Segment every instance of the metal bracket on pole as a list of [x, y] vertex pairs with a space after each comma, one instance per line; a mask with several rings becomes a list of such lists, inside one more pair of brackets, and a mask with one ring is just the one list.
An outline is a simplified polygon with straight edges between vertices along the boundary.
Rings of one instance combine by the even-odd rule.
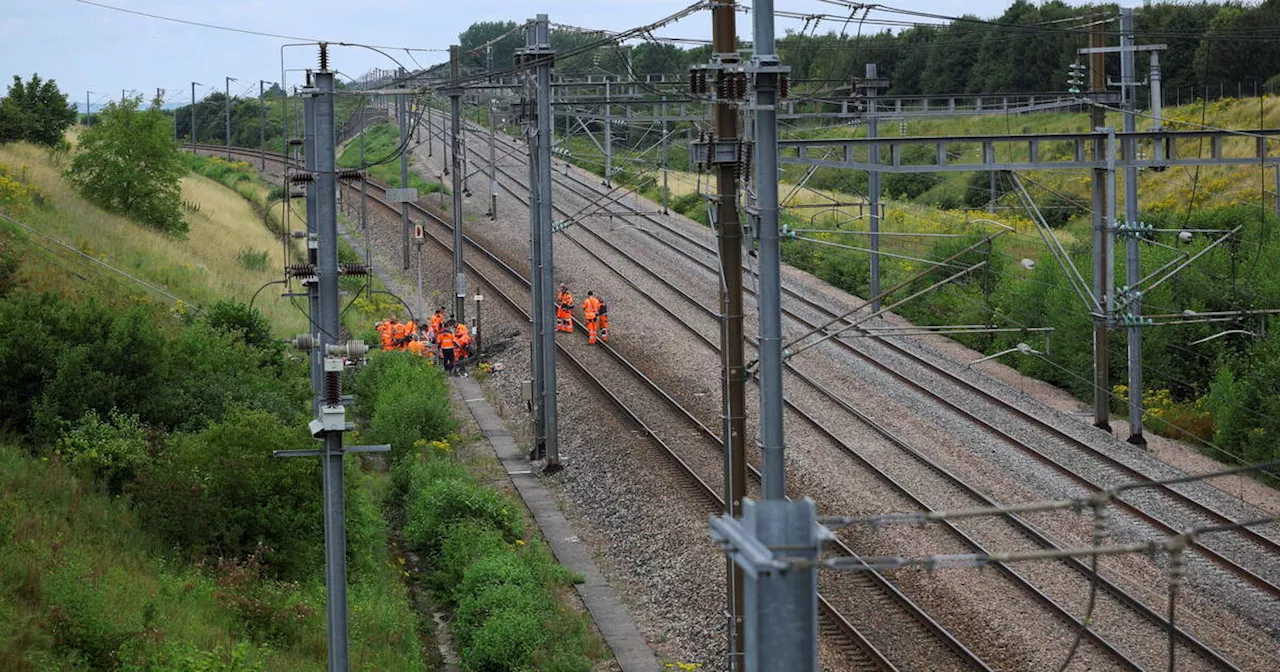
[[754, 501], [744, 497], [741, 521], [727, 515], [710, 517], [711, 535], [750, 580], [745, 581], [745, 633], [746, 669], [758, 672], [814, 672], [817, 667], [818, 622], [817, 565], [823, 540], [831, 538], [831, 533], [817, 522], [816, 506], [811, 499]]

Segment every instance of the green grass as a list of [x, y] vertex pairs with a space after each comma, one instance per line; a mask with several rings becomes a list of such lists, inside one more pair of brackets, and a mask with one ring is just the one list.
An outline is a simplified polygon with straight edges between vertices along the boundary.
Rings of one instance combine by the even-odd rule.
[[[399, 160], [396, 154], [399, 144], [398, 128], [388, 122], [371, 126], [365, 131], [365, 163], [372, 164], [368, 168], [370, 177], [387, 186], [398, 186], [400, 182]], [[449, 194], [448, 189], [441, 183], [424, 179], [412, 170], [413, 162], [411, 157], [408, 178], [408, 187], [417, 188], [420, 196], [437, 192]], [[338, 161], [338, 165], [345, 168], [360, 168], [360, 155], [359, 138], [350, 140], [342, 149]]]
[[[129, 495], [110, 495], [91, 475], [69, 469], [48, 445], [22, 445], [23, 436], [0, 436], [0, 660], [5, 670], [157, 669], [322, 670], [326, 654], [324, 577], [315, 575], [287, 584], [214, 560], [191, 565], [143, 523]], [[0, 145], [0, 162], [30, 193], [0, 205], [0, 209], [54, 238], [199, 305], [229, 298], [244, 301], [266, 280], [278, 278], [286, 256], [277, 238], [264, 223], [260, 206], [266, 186], [242, 175], [242, 165], [202, 160], [200, 166], [217, 180], [194, 174], [183, 180], [183, 199], [200, 207], [187, 211], [192, 233], [181, 241], [103, 211], [80, 199], [61, 177], [62, 166], [34, 146]], [[424, 670], [420, 616], [412, 610], [399, 565], [390, 552], [386, 528], [375, 512], [365, 571], [350, 577], [351, 658], [354, 670]], [[169, 307], [170, 301], [35, 235], [5, 224], [0, 231], [0, 262], [17, 258], [17, 290], [96, 299], [119, 309], [150, 303]], [[305, 329], [305, 317], [269, 288], [256, 301], [278, 333], [289, 334]], [[375, 495], [385, 488], [384, 475], [348, 470], [350, 488]], [[247, 624], [264, 616], [288, 637], [265, 637]], [[155, 328], [166, 332], [181, 328], [181, 320], [157, 320]], [[152, 451], [161, 451], [168, 438], [156, 431]], [[351, 325], [365, 320], [353, 309]]]
[[[239, 617], [229, 606], [228, 577], [213, 567], [200, 568], [174, 561], [141, 527], [127, 499], [105, 495], [55, 460], [40, 460], [11, 445], [0, 445], [0, 566], [0, 656], [7, 670], [85, 669], [74, 661], [99, 654], [109, 646], [118, 647], [125, 660], [177, 661], [228, 658], [237, 648], [249, 666], [235, 669], [314, 670], [322, 666], [326, 655], [323, 581], [321, 577], [288, 587], [292, 608], [304, 624], [296, 641], [274, 644], [245, 642]], [[398, 569], [383, 545], [373, 574], [351, 577], [352, 668], [364, 670], [419, 669], [421, 657], [416, 638], [416, 617], [409, 611]], [[226, 669], [179, 667], [164, 669]]]

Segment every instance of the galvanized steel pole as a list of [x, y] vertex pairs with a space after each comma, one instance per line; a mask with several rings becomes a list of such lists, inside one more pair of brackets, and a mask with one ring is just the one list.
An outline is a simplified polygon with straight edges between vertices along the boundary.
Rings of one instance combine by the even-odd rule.
[[265, 93], [265, 80], [260, 80], [260, 93], [259, 97], [260, 117], [260, 150], [261, 160], [260, 167], [263, 172], [266, 168], [266, 142], [265, 138], [266, 120]]
[[[400, 156], [400, 189], [407, 188], [408, 184], [407, 113], [406, 98], [404, 94], [396, 94], [395, 101], [401, 151]], [[402, 218], [402, 264], [404, 270], [408, 270], [410, 266], [410, 235], [409, 202], [400, 203]], [[403, 67], [399, 72], [403, 76]]]
[[[757, 185], [759, 286], [757, 293], [759, 332], [759, 362], [760, 396], [759, 427], [763, 464], [763, 498], [780, 500], [785, 497], [783, 446], [783, 416], [780, 285], [780, 241], [778, 195], [777, 126], [778, 74], [767, 70], [755, 74]], [[779, 63], [775, 50], [773, 0], [753, 0], [754, 52], [753, 67], [774, 67]]]
[[[320, 335], [318, 352], [323, 356], [328, 346], [337, 344], [340, 327], [340, 306], [336, 199], [337, 195], [333, 74], [326, 67], [327, 58], [321, 58], [321, 71], [315, 74], [317, 94], [314, 106], [315, 136], [316, 205], [318, 242], [316, 276], [319, 292], [319, 315]], [[326, 431], [323, 435], [324, 449], [323, 463], [327, 606], [329, 637], [328, 669], [332, 672], [344, 672], [349, 668], [346, 583], [345, 510], [343, 479], [343, 431]], [[326, 403], [335, 403], [337, 399], [325, 399]]]
[[535, 26], [535, 47], [540, 55], [536, 71], [537, 91], [538, 234], [542, 242], [540, 250], [543, 302], [539, 309], [543, 311], [543, 343], [545, 424], [546, 444], [546, 470], [553, 472], [562, 468], [558, 451], [558, 434], [555, 333], [550, 326], [555, 324], [554, 304], [551, 294], [554, 283], [554, 264], [552, 226], [552, 176], [551, 159], [552, 137], [551, 85], [550, 68], [553, 55], [550, 42], [549, 20], [547, 14], [538, 14]]
[[[1106, 187], [1108, 172], [1105, 168], [1095, 168], [1092, 173], [1093, 231], [1092, 243], [1093, 289], [1101, 309], [1094, 319], [1093, 332], [1094, 364], [1094, 426], [1110, 433], [1109, 331], [1112, 327], [1108, 299], [1114, 289], [1108, 283], [1106, 270], [1112, 262], [1112, 216], [1108, 213], [1111, 206]], [[1096, 98], [1106, 91], [1105, 54], [1098, 51], [1090, 54], [1090, 93]], [[1104, 46], [1103, 19], [1101, 11], [1093, 14], [1094, 25], [1090, 33], [1090, 48], [1098, 49]], [[1105, 108], [1095, 104], [1090, 111], [1092, 129], [1096, 130], [1106, 126]], [[1094, 157], [1103, 157], [1108, 149], [1105, 141], [1100, 139], [1094, 142]]]
[[239, 81], [229, 76], [225, 78], [225, 85], [226, 89], [225, 96], [225, 132], [226, 160], [231, 161], [231, 118], [230, 114], [231, 104], [231, 99], [229, 93], [229, 85], [230, 81]]
[[[1135, 228], [1139, 222], [1137, 167], [1126, 166], [1124, 170], [1126, 221], [1129, 230], [1126, 240], [1126, 282], [1129, 290], [1126, 294], [1125, 314], [1129, 322], [1128, 335], [1129, 424], [1131, 433], [1127, 440], [1133, 445], [1146, 445], [1143, 435], [1142, 370], [1142, 328], [1139, 323], [1141, 314], [1141, 296], [1136, 287], [1141, 277], [1139, 239]], [[1132, 8], [1121, 8], [1121, 67], [1122, 85], [1126, 92], [1124, 103], [1123, 128], [1126, 133], [1132, 133], [1136, 129], [1135, 81], [1134, 64], [1135, 58]], [[1136, 149], [1136, 143], [1131, 138], [1125, 140], [1124, 153], [1126, 158], [1134, 158]]]
[[489, 164], [488, 168], [490, 204], [489, 215], [491, 219], [496, 219], [498, 199], [498, 185], [496, 179], [496, 161], [495, 138], [497, 118], [496, 109], [496, 99], [491, 99], [489, 109], [489, 132], [488, 136], [489, 146]]
[[[870, 252], [870, 294], [872, 298], [871, 308], [874, 313], [880, 309], [880, 238], [879, 234], [880, 224], [881, 192], [880, 173], [876, 170], [870, 170], [868, 177], [870, 216], [869, 220], [870, 238], [869, 244]], [[877, 88], [873, 84], [865, 89], [866, 93], [868, 138], [878, 137], [878, 122], [876, 106]], [[869, 163], [873, 165], [879, 164], [880, 160], [878, 145], [869, 145]], [[875, 63], [866, 63], [865, 68], [865, 75], [868, 80], [877, 80], [877, 68]]]
[[192, 150], [194, 153], [197, 142], [196, 121], [196, 106], [195, 87], [200, 83], [192, 81], [191, 86], [191, 97], [192, 101], [191, 110], [191, 134]]
[[451, 96], [451, 135], [453, 179], [452, 207], [453, 211], [453, 260], [455, 283], [454, 317], [459, 322], [465, 322], [466, 296], [465, 277], [463, 267], [463, 226], [464, 222], [463, 209], [463, 179], [465, 172], [460, 135], [462, 122], [461, 115], [461, 101], [459, 48], [456, 44], [450, 47]]
[[[312, 73], [308, 70], [303, 92], [304, 140], [304, 167], [307, 172], [312, 173], [317, 170], [316, 124], [315, 111], [316, 104], [313, 90]], [[317, 210], [317, 199], [311, 197], [311, 192], [317, 188], [314, 182], [306, 186], [308, 193], [305, 210], [307, 238], [307, 263], [313, 265], [318, 264], [317, 255], [318, 234], [316, 227], [319, 217]], [[323, 365], [323, 357], [321, 349], [312, 349], [310, 359], [313, 412], [319, 413], [319, 401], [322, 387]], [[314, 341], [319, 342], [318, 326], [320, 313], [318, 287], [315, 278], [306, 278], [303, 282], [308, 291], [308, 313], [311, 323], [307, 331], [315, 336]]]
[[[529, 150], [528, 162], [529, 180], [530, 263], [531, 299], [531, 386], [530, 395], [534, 413], [534, 422], [530, 460], [545, 455], [546, 437], [546, 404], [543, 396], [545, 369], [543, 341], [547, 338], [544, 306], [546, 290], [543, 286], [541, 269], [542, 259], [541, 249], [542, 241], [539, 230], [538, 149], [536, 110], [537, 89], [535, 80], [531, 77], [528, 84], [522, 106], [527, 116], [524, 120], [526, 137]], [[537, 32], [531, 21], [526, 27], [526, 47], [517, 54], [518, 63], [526, 63], [536, 58]]]
[[613, 163], [613, 142], [611, 100], [611, 86], [607, 76], [604, 83], [605, 88], [604, 107], [604, 137], [605, 185], [612, 187]]

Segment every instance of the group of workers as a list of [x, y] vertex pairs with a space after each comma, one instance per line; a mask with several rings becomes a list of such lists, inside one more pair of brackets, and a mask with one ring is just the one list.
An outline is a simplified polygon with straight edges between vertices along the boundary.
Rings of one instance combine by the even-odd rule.
[[[587, 295], [582, 304], [584, 319], [588, 333], [588, 344], [595, 344], [599, 341], [608, 341], [609, 333], [608, 307], [606, 303], [592, 291], [588, 291]], [[575, 306], [574, 299], [566, 284], [562, 283], [559, 287], [556, 298], [557, 332], [573, 333], [574, 328], [573, 316], [572, 311]]]
[[424, 327], [414, 320], [403, 322], [394, 317], [390, 317], [376, 324], [384, 350], [404, 350], [416, 355], [430, 359], [437, 357], [447, 373], [453, 373], [457, 364], [471, 357], [474, 339], [467, 325], [445, 316], [444, 308], [440, 307], [433, 313]]

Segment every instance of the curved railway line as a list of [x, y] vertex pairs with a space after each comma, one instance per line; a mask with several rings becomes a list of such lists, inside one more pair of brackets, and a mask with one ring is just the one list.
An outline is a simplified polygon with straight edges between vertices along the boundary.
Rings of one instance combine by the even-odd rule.
[[[850, 461], [876, 475], [913, 508], [925, 509], [996, 505], [993, 500], [819, 382], [787, 362], [788, 375], [815, 391], [824, 400], [821, 411], [803, 409], [787, 400], [788, 411], [824, 437]], [[560, 355], [645, 432], [716, 512], [724, 509], [716, 489], [707, 484], [720, 472], [720, 437], [691, 411], [611, 346], [600, 349], [624, 375], [611, 375], [607, 386], [572, 349], [557, 341]], [[842, 609], [823, 598], [824, 629], [849, 652], [848, 659], [859, 669], [897, 669], [862, 632], [887, 626], [906, 630], [914, 646], [925, 646], [940, 669], [990, 669], [982, 661], [878, 572], [859, 572], [846, 578], [863, 600], [834, 599]], [[710, 321], [717, 319], [715, 312], [591, 228], [579, 224], [560, 235], [609, 269], [659, 309], [663, 301], [639, 285], [655, 285], [701, 312]], [[820, 419], [830, 413], [848, 414], [879, 435], [882, 441], [910, 459], [938, 489], [949, 493], [945, 507], [931, 507], [897, 476], [877, 464], [824, 426]], [[1088, 488], [1098, 488], [1096, 477], [1091, 479], [970, 410], [836, 336], [828, 342], [875, 367], [1048, 466], [1075, 483]], [[880, 338], [875, 340], [917, 366], [926, 367], [953, 386], [967, 390], [1061, 440], [1093, 454], [1116, 473], [1131, 479], [1145, 478], [1137, 470], [896, 343]], [[466, 244], [478, 253], [488, 273], [468, 257], [468, 271], [494, 289], [513, 310], [527, 319], [527, 282], [518, 270], [469, 236]], [[1137, 596], [1105, 577], [1099, 577], [1098, 584], [1103, 599], [1137, 617], [1141, 637], [1158, 637], [1168, 630], [1168, 621]], [[642, 226], [636, 230], [697, 267], [714, 274], [714, 249], [647, 214], [634, 214], [661, 228], [659, 232], [676, 236], [675, 242]], [[647, 397], [673, 410], [696, 430], [697, 442], [675, 431], [664, 438], [628, 401]], [[1120, 640], [1098, 624], [1087, 632], [1090, 645], [1121, 668], [1139, 670], [1158, 666], [1161, 662], [1126, 653]], [[1066, 629], [1078, 629], [1081, 620], [1021, 572], [1001, 566], [1000, 575], [1045, 607]], [[1180, 627], [1176, 631], [1180, 660], [1192, 655], [1211, 669], [1239, 669], [1234, 663]], [[1208, 547], [1202, 551], [1208, 560], [1273, 597], [1280, 590], [1269, 580]], [[1015, 515], [993, 522], [1026, 543], [1028, 548], [1057, 548], [1057, 544], [1029, 522]], [[1159, 493], [1206, 520], [1220, 522], [1229, 517], [1166, 486]], [[824, 322], [838, 315], [833, 310], [784, 286], [787, 297]], [[966, 552], [986, 552], [976, 533], [947, 522], [946, 529]], [[1175, 526], [1127, 502], [1120, 502], [1122, 509], [1161, 532], [1177, 532]], [[1085, 563], [1073, 559], [1057, 563], [1075, 577], [1076, 587], [1086, 589], [1092, 576]], [[579, 194], [585, 190], [598, 199], [604, 189], [567, 173], [554, 176]], [[499, 165], [499, 186], [519, 200], [521, 179]], [[1255, 532], [1241, 536], [1261, 550], [1280, 549], [1270, 538]], [[718, 353], [718, 345], [689, 323], [677, 320], [705, 346]], [[372, 192], [383, 189], [370, 181], [369, 201], [399, 217], [399, 212]], [[451, 231], [451, 225], [414, 203], [415, 214]], [[818, 324], [787, 306], [786, 317], [805, 328]], [[617, 259], [645, 274], [643, 280], [626, 276], [611, 259]], [[427, 237], [444, 249], [451, 249], [451, 242], [430, 233]], [[256, 161], [262, 154], [252, 150], [232, 150]], [[285, 157], [268, 153], [269, 160], [280, 163]], [[884, 611], [886, 603], [895, 607], [892, 616]], [[226, 148], [201, 146], [219, 154]], [[840, 551], [854, 555], [842, 542]], [[525, 292], [525, 303], [514, 297]]]

